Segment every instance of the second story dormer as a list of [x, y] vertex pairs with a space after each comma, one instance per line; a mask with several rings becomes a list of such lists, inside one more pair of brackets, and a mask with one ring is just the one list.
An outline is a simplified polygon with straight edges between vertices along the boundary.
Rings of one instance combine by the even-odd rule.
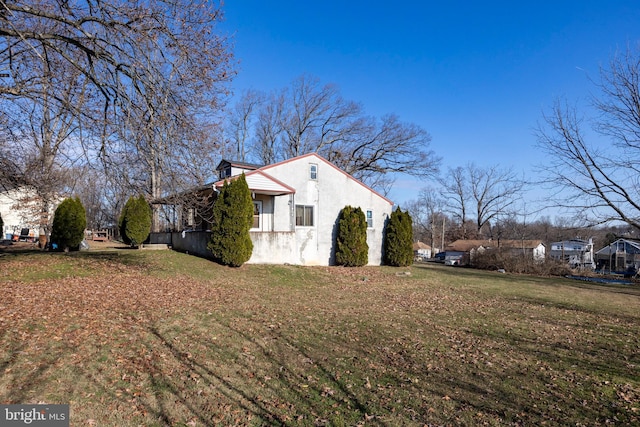
[[225, 160], [223, 159], [216, 168], [217, 173], [220, 180], [232, 177], [244, 173], [255, 170], [260, 168], [262, 166], [243, 162]]

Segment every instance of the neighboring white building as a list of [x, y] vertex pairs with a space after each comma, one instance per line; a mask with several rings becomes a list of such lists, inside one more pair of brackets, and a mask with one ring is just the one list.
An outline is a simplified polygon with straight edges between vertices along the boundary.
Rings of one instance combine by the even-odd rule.
[[[340, 211], [347, 205], [361, 208], [367, 219], [367, 241], [369, 248], [368, 265], [381, 265], [383, 258], [383, 230], [393, 208], [392, 202], [317, 154], [311, 153], [274, 164], [261, 167], [245, 163], [222, 161], [217, 168], [221, 180], [196, 190], [200, 195], [208, 191], [211, 195], [223, 186], [224, 180], [244, 173], [254, 201], [254, 227], [249, 231], [254, 247], [249, 263], [262, 263], [308, 265], [334, 265], [337, 224]], [[211, 256], [206, 247], [210, 234], [205, 212], [194, 215], [193, 208], [182, 213], [181, 224], [176, 233], [172, 233], [169, 241], [165, 240], [161, 243], [169, 243], [175, 249], [204, 256]]]
[[[546, 247], [541, 240], [510, 240], [506, 239], [496, 240], [469, 240], [459, 239], [448, 245], [445, 249], [446, 253], [459, 253], [468, 254], [468, 261], [473, 262], [475, 255], [486, 251], [495, 250], [503, 250], [515, 255], [521, 255], [531, 259], [537, 262], [541, 262], [545, 260]], [[465, 256], [462, 263], [464, 264]]]
[[577, 239], [571, 239], [552, 243], [551, 244], [551, 249], [549, 254], [550, 258], [565, 262], [573, 268], [583, 268], [594, 269], [595, 267], [593, 242], [592, 239], [587, 240]]
[[414, 256], [416, 260], [424, 260], [432, 258], [432, 247], [420, 241], [413, 243]]
[[22, 229], [29, 229], [28, 236], [33, 239], [38, 237], [39, 221], [39, 199], [35, 190], [28, 187], [17, 187], [9, 190], [0, 192], [0, 211], [4, 224], [1, 239], [11, 239], [13, 235], [20, 236]]

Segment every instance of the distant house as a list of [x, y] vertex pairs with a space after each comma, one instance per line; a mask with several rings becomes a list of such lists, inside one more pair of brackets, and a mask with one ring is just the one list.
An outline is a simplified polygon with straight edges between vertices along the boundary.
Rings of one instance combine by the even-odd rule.
[[566, 263], [573, 268], [584, 268], [595, 269], [593, 239], [586, 240], [578, 239], [571, 239], [552, 243], [549, 255], [550, 258]]
[[595, 254], [595, 260], [597, 265], [597, 269], [602, 271], [621, 272], [621, 273], [631, 269], [640, 270], [640, 241], [627, 239], [619, 239], [599, 250]]
[[[172, 196], [153, 202], [157, 204], [173, 204], [177, 214], [175, 232], [168, 237], [153, 236], [161, 243], [169, 243], [175, 249], [208, 257], [212, 256], [206, 247], [210, 237], [210, 211], [217, 194], [226, 181], [244, 173], [253, 198], [254, 210], [254, 221], [250, 233], [254, 248], [249, 263], [263, 263], [309, 265], [332, 265], [335, 260], [335, 240], [339, 213], [346, 206], [360, 207], [365, 214], [367, 225], [368, 260], [370, 265], [381, 265], [383, 258], [383, 236], [384, 228], [392, 210], [392, 202], [317, 154], [311, 153], [281, 162], [264, 166], [224, 160], [217, 167], [220, 180], [181, 195], [180, 201]], [[204, 201], [198, 205], [189, 205], [188, 200]]]
[[432, 247], [422, 242], [419, 241], [414, 243], [413, 244], [414, 257], [421, 260], [430, 259], [432, 256]]
[[521, 255], [536, 261], [542, 261], [545, 259], [546, 247], [541, 240], [472, 240], [462, 240], [457, 240], [450, 244], [445, 249], [446, 252], [459, 252], [465, 254], [463, 260], [468, 259], [468, 262], [473, 263], [474, 256], [489, 250], [504, 250], [515, 255]]

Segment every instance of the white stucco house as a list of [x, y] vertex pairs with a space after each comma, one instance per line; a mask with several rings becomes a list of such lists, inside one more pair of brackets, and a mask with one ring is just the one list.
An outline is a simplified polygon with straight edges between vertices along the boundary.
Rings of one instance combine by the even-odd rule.
[[392, 212], [393, 202], [315, 153], [310, 153], [281, 162], [265, 166], [223, 160], [217, 167], [220, 180], [193, 190], [194, 197], [207, 203], [189, 207], [183, 194], [180, 203], [168, 197], [156, 202], [163, 205], [181, 203], [177, 210], [175, 231], [168, 237], [154, 236], [157, 242], [170, 244], [174, 249], [205, 256], [211, 256], [206, 246], [210, 236], [207, 207], [212, 205], [216, 193], [227, 180], [244, 173], [253, 198], [254, 208], [254, 227], [249, 231], [254, 246], [252, 255], [248, 263], [262, 263], [308, 265], [333, 265], [335, 256], [335, 238], [339, 213], [347, 205], [361, 208], [367, 219], [367, 240], [369, 248], [368, 265], [380, 265], [383, 260], [383, 233], [386, 222]]

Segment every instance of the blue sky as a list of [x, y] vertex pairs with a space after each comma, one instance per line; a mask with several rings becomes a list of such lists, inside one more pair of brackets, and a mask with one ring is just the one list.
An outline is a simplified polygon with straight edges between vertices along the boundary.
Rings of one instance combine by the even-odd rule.
[[[236, 93], [251, 88], [264, 91], [281, 89], [303, 73], [318, 77], [322, 83], [336, 83], [344, 98], [362, 103], [368, 114], [379, 116], [389, 113], [397, 114], [402, 120], [418, 124], [432, 134], [431, 148], [443, 159], [441, 170], [475, 162], [478, 166], [502, 165], [533, 178], [535, 165], [546, 161], [537, 148], [533, 131], [543, 112], [559, 97], [585, 104], [594, 87], [588, 79], [598, 79], [599, 67], [606, 64], [615, 52], [640, 42], [640, 3], [636, 1], [484, 1], [400, 1], [396, 2], [328, 0], [322, 2], [229, 0], [224, 5], [225, 17], [224, 30], [233, 34], [239, 74], [231, 85]], [[418, 190], [429, 184], [401, 176], [388, 196], [398, 204], [414, 198]]]

